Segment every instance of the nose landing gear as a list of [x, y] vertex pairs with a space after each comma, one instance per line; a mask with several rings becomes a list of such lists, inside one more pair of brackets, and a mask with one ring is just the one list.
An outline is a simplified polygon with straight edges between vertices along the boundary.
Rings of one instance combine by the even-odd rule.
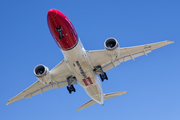
[[62, 38], [64, 38], [64, 34], [62, 34], [61, 30], [62, 32], [62, 27], [61, 26], [56, 28], [55, 28], [57, 32], [61, 33], [59, 35], [60, 40]]

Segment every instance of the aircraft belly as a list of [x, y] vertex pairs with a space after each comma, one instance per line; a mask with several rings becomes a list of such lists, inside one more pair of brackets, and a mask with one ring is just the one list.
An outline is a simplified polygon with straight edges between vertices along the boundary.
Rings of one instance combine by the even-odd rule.
[[82, 45], [80, 39], [78, 43], [72, 50], [66, 51], [61, 51], [65, 54], [64, 55], [67, 65], [72, 72], [75, 76], [78, 82], [85, 90], [90, 97], [97, 102], [101, 104], [103, 104], [103, 94], [101, 84], [98, 78], [93, 70], [92, 64], [91, 64], [89, 59], [83, 46]]
[[86, 61], [75, 61], [76, 66], [75, 64], [74, 68], [74, 72], [78, 82], [79, 82], [80, 85], [84, 87], [95, 84], [96, 83], [96, 79], [93, 78], [97, 75], [92, 71], [92, 69], [88, 64]]
[[86, 53], [86, 52], [83, 47], [80, 40], [79, 40], [78, 44], [71, 50], [67, 51], [63, 51], [66, 63], [69, 68], [75, 76], [80, 85], [84, 87], [87, 86], [88, 86], [95, 83], [96, 81], [97, 80], [93, 77], [97, 75], [93, 72], [91, 65], [91, 64], [88, 59]]
[[84, 88], [88, 95], [95, 101], [100, 104], [103, 104], [104, 99], [103, 98], [103, 93], [100, 81], [99, 80], [97, 77], [93, 77], [96, 79], [96, 83], [85, 87]]

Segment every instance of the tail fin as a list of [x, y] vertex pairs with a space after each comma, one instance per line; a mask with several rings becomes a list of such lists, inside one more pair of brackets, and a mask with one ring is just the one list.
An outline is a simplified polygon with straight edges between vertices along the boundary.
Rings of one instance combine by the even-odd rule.
[[[120, 95], [126, 94], [128, 92], [124, 91], [126, 92], [122, 92], [110, 93], [102, 95], [104, 96], [104, 100], [106, 100]], [[85, 108], [95, 104], [96, 102], [95, 101], [91, 99], [91, 100], [86, 103], [77, 109], [77, 111], [81, 110]]]

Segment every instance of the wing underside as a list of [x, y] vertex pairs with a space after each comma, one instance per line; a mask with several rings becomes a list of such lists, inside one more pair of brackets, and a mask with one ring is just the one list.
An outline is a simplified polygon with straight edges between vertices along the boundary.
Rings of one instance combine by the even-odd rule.
[[[69, 70], [66, 65], [64, 61], [64, 60], [61, 62], [55, 67], [50, 71], [52, 80], [51, 84], [47, 85], [44, 84], [39, 81], [37, 81], [29, 87], [11, 99], [7, 102], [7, 105], [16, 101], [20, 100], [24, 98], [31, 98], [31, 97], [41, 93], [42, 95], [42, 93], [51, 89], [54, 89], [66, 86], [68, 86], [67, 77], [71, 75], [72, 75], [69, 71]], [[70, 84], [76, 84], [76, 81], [74, 81]]]
[[111, 57], [106, 51], [106, 50], [89, 51], [87, 51], [87, 53], [91, 62], [92, 63], [94, 67], [100, 65], [105, 73], [107, 71], [109, 70], [123, 62], [125, 62], [132, 59], [134, 60], [136, 58], [143, 55], [147, 55], [149, 53], [153, 50], [169, 44], [173, 43], [173, 41], [164, 41], [162, 42], [161, 42], [150, 44], [143, 45], [137, 46], [132, 47], [120, 48], [120, 56], [116, 59], [115, 60], [111, 58]]
[[[156, 43], [138, 46], [124, 48], [120, 48], [120, 57], [114, 60], [112, 60], [112, 59], [106, 51], [107, 50], [88, 51], [87, 50], [87, 54], [91, 62], [94, 67], [100, 65], [102, 68], [104, 72], [105, 72], [115, 67], [121, 63], [135, 58], [143, 55], [147, 55], [147, 53], [149, 53], [153, 50], [166, 45], [167, 45], [174, 42], [171, 41], [165, 41], [157, 43]], [[14, 97], [7, 102], [7, 105], [16, 101], [20, 100], [24, 98], [30, 98], [35, 95], [42, 93], [48, 90], [66, 86], [68, 86], [67, 77], [72, 75], [72, 74], [69, 70], [64, 60], [60, 63], [50, 71], [52, 80], [51, 84], [47, 85], [44, 84], [38, 81], [37, 81], [32, 85]], [[76, 84], [76, 81], [74, 81], [70, 84]]]

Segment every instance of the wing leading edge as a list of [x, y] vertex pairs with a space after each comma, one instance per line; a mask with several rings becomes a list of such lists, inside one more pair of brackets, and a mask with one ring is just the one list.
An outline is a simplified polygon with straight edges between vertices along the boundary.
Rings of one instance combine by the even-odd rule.
[[[147, 55], [147, 53], [149, 53], [153, 50], [166, 45], [173, 43], [173, 41], [162, 41], [164, 42], [152, 43], [154, 44], [149, 44], [138, 46], [122, 48], [120, 48], [120, 57], [114, 60], [112, 60], [112, 59], [106, 51], [107, 50], [88, 51], [87, 52], [88, 55], [91, 62], [92, 62], [93, 66], [96, 66], [101, 65], [102, 68], [104, 72], [105, 72], [120, 64], [121, 62], [125, 62], [127, 61], [143, 55]], [[61, 62], [55, 67], [50, 71], [52, 80], [52, 83], [48, 85], [45, 85], [38, 81], [37, 81], [32, 85], [14, 97], [7, 102], [7, 105], [11, 103], [15, 102], [24, 98], [30, 98], [35, 95], [42, 93], [48, 90], [66, 86], [68, 85], [67, 80], [66, 80], [68, 76], [72, 75], [72, 74], [69, 70], [64, 60]], [[76, 84], [76, 81], [75, 81], [71, 84]]]
[[[61, 62], [55, 67], [50, 71], [52, 80], [52, 83], [48, 85], [46, 85], [44, 84], [39, 81], [37, 81], [29, 87], [11, 99], [9, 100], [8, 101], [6, 104], [7, 105], [22, 99], [25, 98], [31, 98], [31, 97], [41, 93], [42, 95], [42, 93], [51, 89], [59, 88], [61, 87], [68, 86], [68, 84], [67, 80], [66, 80], [68, 76], [72, 75], [69, 70], [66, 64], [63, 59], [63, 61]], [[77, 84], [76, 81], [73, 81], [72, 84]]]
[[113, 60], [112, 59], [110, 56], [106, 51], [106, 50], [89, 51], [87, 51], [87, 53], [91, 62], [94, 65], [92, 66], [96, 66], [100, 65], [105, 73], [107, 71], [109, 70], [123, 62], [125, 62], [132, 59], [134, 60], [134, 58], [144, 55], [148, 55], [146, 54], [149, 53], [153, 50], [169, 44], [174, 43], [173, 41], [164, 41], [162, 42], [161, 42], [149, 44], [137, 46], [132, 47], [120, 48], [120, 55], [117, 59]]

